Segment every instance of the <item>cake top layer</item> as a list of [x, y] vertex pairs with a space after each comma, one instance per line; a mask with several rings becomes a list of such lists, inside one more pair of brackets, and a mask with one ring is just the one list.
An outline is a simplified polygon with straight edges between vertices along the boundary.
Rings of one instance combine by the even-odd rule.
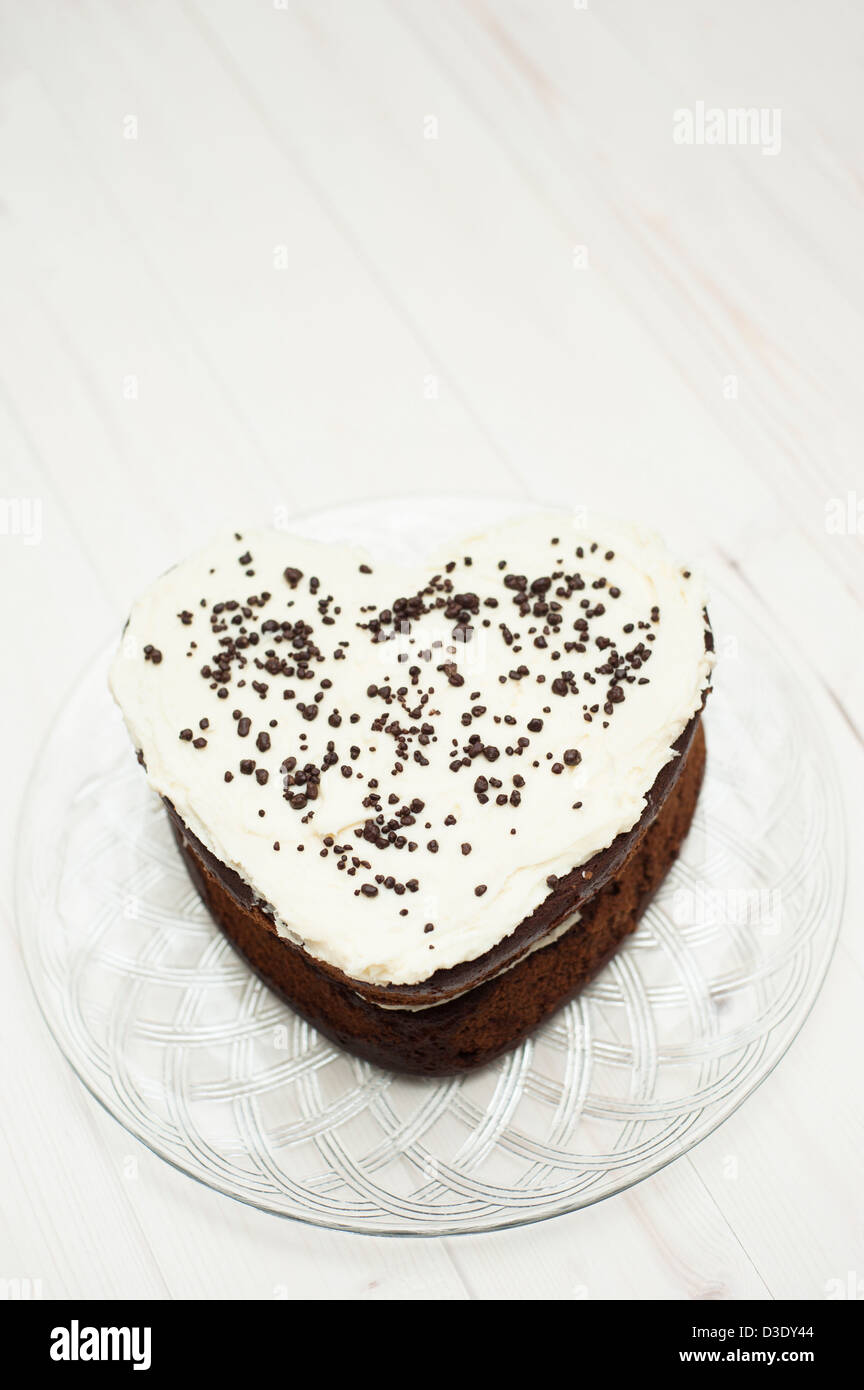
[[407, 571], [349, 546], [323, 544], [280, 531], [248, 532], [215, 542], [162, 576], [134, 606], [111, 672], [111, 686], [153, 785], [210, 851], [247, 881], [282, 933], [353, 978], [379, 983], [416, 984], [437, 970], [476, 958], [510, 934], [548, 895], [557, 878], [585, 862], [640, 820], [647, 793], [689, 719], [700, 708], [714, 659], [706, 649], [703, 587], [650, 532], [595, 518], [587, 529], [565, 513], [532, 516], [465, 539]]

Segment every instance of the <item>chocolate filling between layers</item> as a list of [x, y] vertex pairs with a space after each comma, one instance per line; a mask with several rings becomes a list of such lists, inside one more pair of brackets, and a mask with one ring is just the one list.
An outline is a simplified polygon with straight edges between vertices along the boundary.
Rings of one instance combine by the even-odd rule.
[[646, 807], [633, 829], [618, 835], [609, 846], [561, 877], [545, 900], [507, 936], [478, 957], [436, 971], [425, 980], [412, 984], [379, 984], [349, 976], [278, 932], [271, 907], [257, 898], [251, 887], [237, 872], [224, 864], [193, 834], [168, 798], [162, 798], [180, 839], [188, 844], [225, 890], [243, 908], [257, 908], [266, 917], [287, 948], [300, 952], [325, 974], [354, 990], [368, 1002], [398, 1007], [440, 1003], [472, 989], [518, 961], [531, 948], [575, 911], [580, 910], [616, 875], [650, 827], [677, 782], [701, 718], [701, 710], [694, 715], [672, 747], [676, 755], [663, 766], [646, 796]]
[[383, 1008], [362, 998], [356, 991], [318, 968], [314, 958], [277, 935], [271, 922], [258, 909], [239, 906], [173, 826], [178, 847], [194, 884], [233, 948], [271, 989], [326, 1037], [357, 1055], [392, 1070], [438, 1076], [469, 1072], [515, 1046], [586, 986], [638, 924], [640, 917], [669, 870], [688, 831], [699, 794], [705, 762], [705, 735], [700, 721], [670, 795], [618, 874], [590, 899], [576, 924], [537, 950], [525, 953], [516, 963], [467, 992], [427, 1009]]

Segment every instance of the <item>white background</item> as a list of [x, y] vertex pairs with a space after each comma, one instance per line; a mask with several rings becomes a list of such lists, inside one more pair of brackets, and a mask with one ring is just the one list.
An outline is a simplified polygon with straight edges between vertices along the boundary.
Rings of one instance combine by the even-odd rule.
[[[861, 535], [831, 527], [831, 499], [863, 500], [861, 383], [864, 316], [862, 109], [864, 10], [852, 2], [747, 1], [489, 0], [4, 0], [0, 89], [1, 497], [37, 508], [41, 528], [28, 536], [6, 505], [0, 547], [3, 612], [0, 1029], [0, 1278], [40, 1280], [42, 1296], [436, 1298], [818, 1298], [864, 1281], [860, 1157], [864, 1143], [861, 896]], [[845, 785], [853, 858], [846, 922], [828, 981], [803, 1033], [775, 1073], [732, 1119], [686, 1158], [626, 1194], [567, 1218], [503, 1234], [424, 1242], [329, 1234], [248, 1210], [197, 1185], [139, 1147], [79, 1086], [45, 1030], [23, 973], [11, 912], [17, 806], [53, 712], [85, 661], [118, 631], [135, 591], [214, 531], [356, 497], [465, 491], [593, 505], [653, 522], [680, 550], [747, 594], [817, 673], [830, 697], [827, 730]], [[780, 109], [782, 148], [675, 144], [673, 112], [707, 106]]]

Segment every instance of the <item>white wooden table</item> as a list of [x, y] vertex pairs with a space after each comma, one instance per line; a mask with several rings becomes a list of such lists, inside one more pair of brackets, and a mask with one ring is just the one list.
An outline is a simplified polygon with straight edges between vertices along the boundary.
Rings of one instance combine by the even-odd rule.
[[[4, 652], [0, 984], [0, 1278], [36, 1280], [43, 1297], [620, 1298], [817, 1297], [864, 1289], [860, 1156], [864, 1142], [861, 869], [862, 369], [864, 322], [861, 141], [864, 11], [854, 4], [687, 0], [434, 0], [5, 0], [0, 99], [2, 279], [0, 541]], [[331, 1234], [254, 1212], [206, 1190], [144, 1151], [83, 1091], [48, 1035], [27, 986], [10, 917], [17, 805], [56, 705], [86, 659], [117, 631], [135, 592], [175, 559], [217, 530], [352, 498], [435, 491], [487, 493], [593, 505], [653, 520], [681, 550], [744, 587], [820, 673], [832, 707], [827, 729], [846, 788], [853, 858], [845, 928], [826, 986], [799, 1040], [756, 1096], [693, 1153], [628, 1193], [570, 1217], [504, 1234], [423, 1242]], [[676, 112], [764, 108], [761, 144], [719, 144], [675, 143]]]

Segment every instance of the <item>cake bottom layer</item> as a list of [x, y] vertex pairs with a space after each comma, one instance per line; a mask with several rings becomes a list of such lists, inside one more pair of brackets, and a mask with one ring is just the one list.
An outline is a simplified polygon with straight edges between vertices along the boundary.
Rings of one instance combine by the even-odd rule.
[[279, 937], [272, 922], [259, 908], [239, 905], [171, 819], [175, 837], [195, 885], [218, 925], [255, 972], [299, 1013], [330, 1039], [361, 1057], [393, 1070], [432, 1075], [468, 1072], [512, 1048], [586, 985], [636, 926], [641, 914], [667, 873], [691, 824], [705, 766], [705, 736], [700, 721], [674, 786], [652, 824], [637, 841], [617, 875], [582, 907], [580, 921], [550, 944], [536, 950], [500, 974], [446, 1003], [423, 1009], [382, 1008], [361, 998], [350, 986], [327, 975], [310, 956]]

